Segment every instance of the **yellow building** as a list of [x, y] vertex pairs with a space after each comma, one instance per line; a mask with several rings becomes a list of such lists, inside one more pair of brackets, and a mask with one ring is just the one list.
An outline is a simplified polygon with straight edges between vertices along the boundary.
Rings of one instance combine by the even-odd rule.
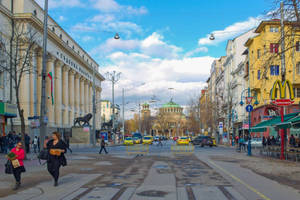
[[[280, 21], [276, 20], [261, 22], [255, 31], [258, 35], [248, 40], [245, 44], [248, 49], [248, 60], [245, 70], [249, 72], [245, 76], [249, 82], [250, 88], [256, 91], [259, 104], [254, 107], [256, 108], [270, 103], [270, 93], [275, 80], [281, 80], [281, 44], [280, 46], [281, 38], [281, 34]], [[295, 23], [289, 22], [284, 22], [285, 42], [285, 54], [286, 80], [290, 80], [294, 88], [295, 98], [295, 103], [300, 102], [300, 31], [299, 27], [297, 27]], [[256, 95], [254, 91], [252, 95]]]

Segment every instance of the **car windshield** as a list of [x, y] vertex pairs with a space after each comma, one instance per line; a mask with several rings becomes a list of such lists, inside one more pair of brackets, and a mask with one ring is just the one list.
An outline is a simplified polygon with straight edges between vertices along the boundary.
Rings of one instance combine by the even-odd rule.
[[150, 140], [152, 138], [150, 137], [144, 137], [145, 140]]
[[126, 140], [132, 140], [132, 138], [131, 137], [127, 137], [127, 138], [124, 139]]
[[189, 139], [186, 137], [183, 137], [179, 138], [184, 140], [185, 139]]

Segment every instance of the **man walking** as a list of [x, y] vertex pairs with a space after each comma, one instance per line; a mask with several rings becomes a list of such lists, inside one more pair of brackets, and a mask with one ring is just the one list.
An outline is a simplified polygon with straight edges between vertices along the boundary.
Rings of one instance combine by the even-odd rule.
[[35, 154], [38, 146], [38, 139], [36, 135], [33, 140], [33, 144], [34, 152]]
[[102, 152], [103, 149], [107, 155], [107, 153], [108, 153], [105, 147], [106, 143], [105, 142], [104, 136], [103, 135], [100, 143], [101, 145], [101, 150], [100, 148], [99, 154], [103, 153]]

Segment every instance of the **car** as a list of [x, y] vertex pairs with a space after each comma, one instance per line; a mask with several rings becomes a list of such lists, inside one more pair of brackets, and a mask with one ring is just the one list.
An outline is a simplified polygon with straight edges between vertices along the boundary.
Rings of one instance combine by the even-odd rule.
[[133, 138], [131, 137], [126, 137], [124, 141], [124, 145], [133, 145], [134, 143]]
[[154, 141], [159, 141], [160, 137], [161, 136], [155, 136], [154, 139]]
[[[262, 147], [263, 146], [262, 142], [262, 138], [252, 138], [251, 141], [251, 147]], [[248, 141], [246, 141], [243, 143], [247, 146], [248, 145]]]
[[209, 136], [199, 136], [195, 138], [192, 142], [193, 145], [200, 145], [201, 147], [208, 146], [212, 147], [213, 145], [213, 139]]
[[213, 142], [213, 146], [217, 146], [215, 137], [211, 137], [211, 138]]
[[153, 143], [153, 139], [152, 136], [144, 136], [143, 139], [143, 144], [152, 144]]
[[143, 138], [141, 134], [137, 132], [138, 133], [133, 133], [132, 137], [135, 138], [139, 138], [141, 144], [142, 142], [142, 138]]
[[177, 143], [177, 145], [189, 145], [189, 138], [187, 137], [181, 137], [176, 141]]
[[177, 141], [178, 137], [176, 136], [172, 138], [174, 139], [172, 140]]
[[141, 142], [140, 138], [136, 137], [133, 137], [133, 140], [134, 144], [140, 144]]

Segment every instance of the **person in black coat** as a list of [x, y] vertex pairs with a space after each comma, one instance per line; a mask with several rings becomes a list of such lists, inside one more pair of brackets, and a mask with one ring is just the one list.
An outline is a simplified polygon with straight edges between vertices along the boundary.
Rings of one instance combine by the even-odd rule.
[[100, 143], [101, 145], [101, 150], [100, 148], [99, 154], [103, 153], [102, 152], [103, 149], [107, 155], [107, 153], [108, 153], [105, 147], [106, 143], [105, 142], [104, 136], [103, 135]]
[[66, 166], [67, 164], [66, 159], [64, 155], [65, 152], [66, 154], [67, 149], [66, 144], [61, 140], [61, 136], [60, 133], [56, 132], [53, 132], [52, 137], [52, 139], [48, 141], [47, 146], [48, 152], [49, 154], [47, 162], [47, 167], [48, 171], [52, 176], [54, 179], [54, 185], [55, 187], [58, 185], [59, 173], [60, 166]]

